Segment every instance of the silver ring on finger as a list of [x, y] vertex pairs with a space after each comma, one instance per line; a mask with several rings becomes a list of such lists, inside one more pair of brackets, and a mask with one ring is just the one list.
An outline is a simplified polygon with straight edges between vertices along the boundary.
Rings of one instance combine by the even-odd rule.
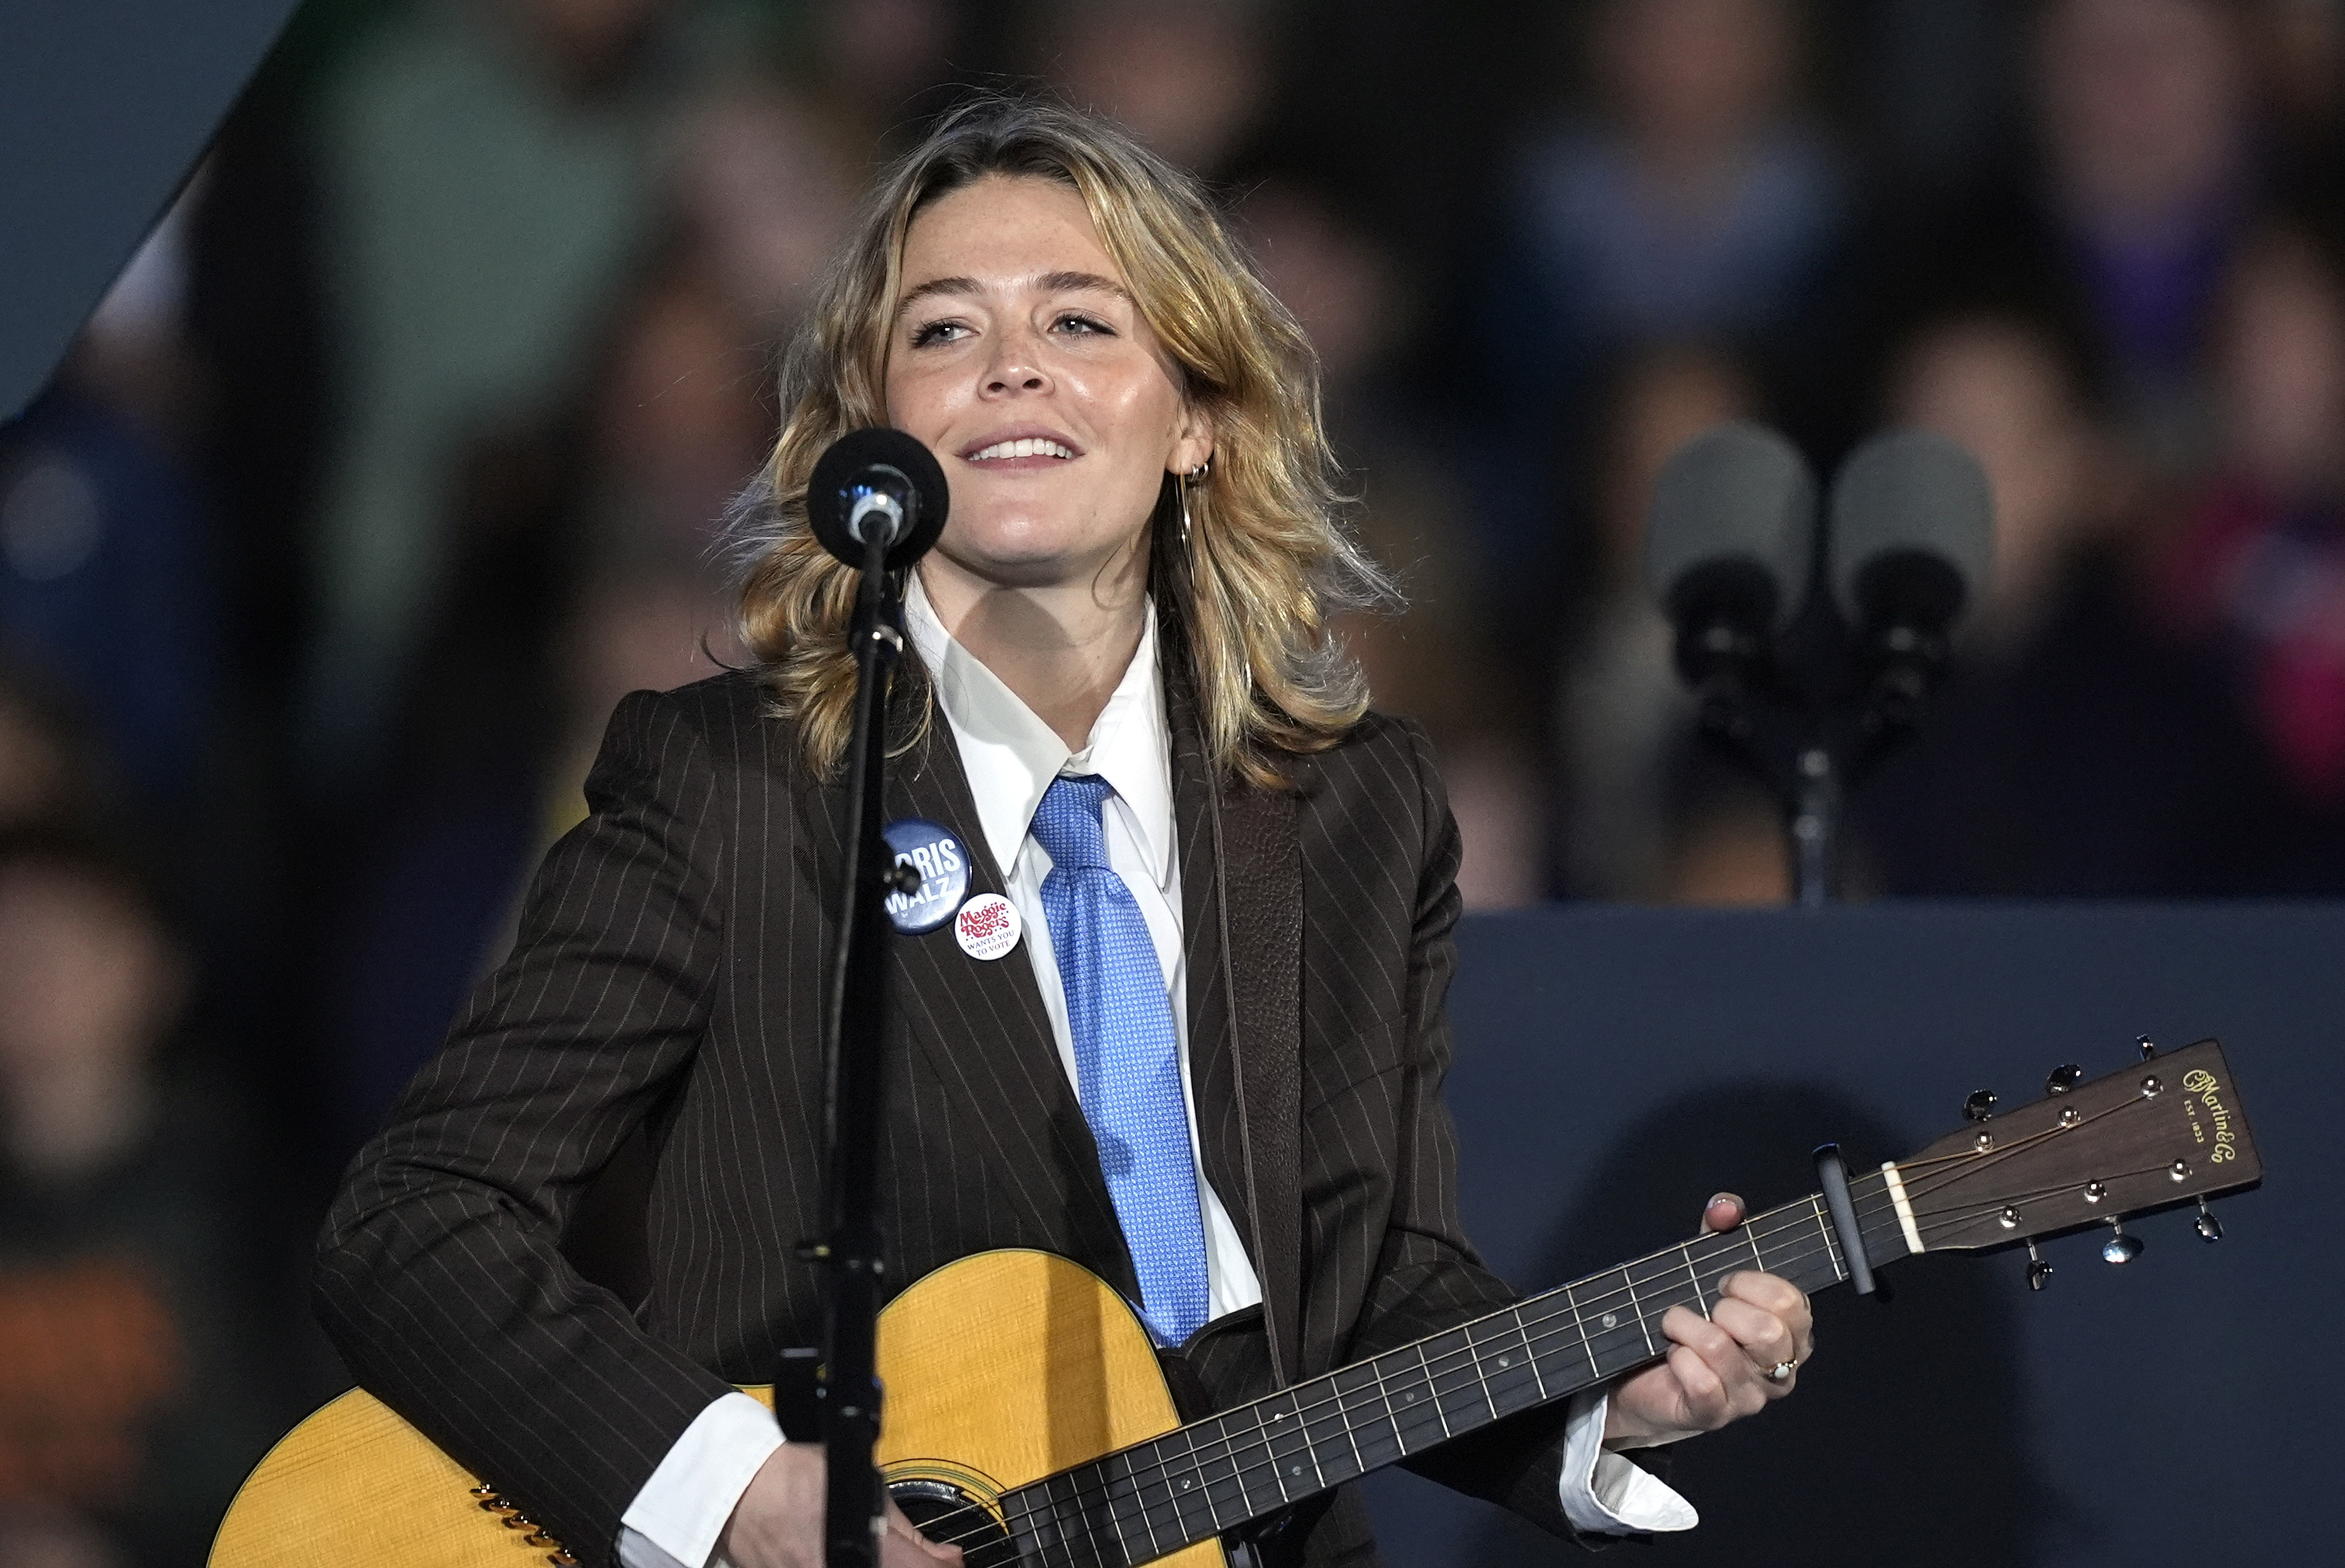
[[1795, 1371], [1798, 1362], [1794, 1360], [1783, 1360], [1775, 1363], [1765, 1371], [1764, 1375], [1771, 1383], [1780, 1385], [1789, 1382]]

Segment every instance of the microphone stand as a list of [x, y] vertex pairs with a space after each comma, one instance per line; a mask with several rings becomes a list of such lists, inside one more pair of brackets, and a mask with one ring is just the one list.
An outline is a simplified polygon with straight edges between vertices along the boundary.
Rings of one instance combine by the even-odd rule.
[[1764, 782], [1782, 807], [1796, 905], [1817, 909], [1840, 898], [1840, 858], [1847, 792], [1914, 737], [1926, 703], [1945, 665], [1945, 638], [1899, 640], [1857, 692], [1844, 694], [1825, 671], [1843, 649], [1812, 636], [1788, 661], [1766, 650], [1757, 638], [1709, 630], [1687, 641], [1695, 652], [1680, 657], [1697, 690], [1700, 733]]
[[[876, 1154], [882, 1127], [884, 1044], [888, 1012], [890, 926], [884, 897], [898, 887], [898, 871], [882, 836], [888, 689], [902, 648], [895, 586], [886, 565], [892, 531], [875, 525], [868, 541], [848, 640], [857, 665], [857, 692], [848, 754], [847, 852], [827, 1003], [827, 1134], [829, 1147], [826, 1238], [801, 1247], [800, 1255], [826, 1265], [829, 1283], [820, 1395], [822, 1441], [827, 1456], [824, 1560], [829, 1568], [876, 1568], [884, 1525], [884, 1491], [873, 1460], [883, 1396], [876, 1372], [876, 1324], [882, 1270], [876, 1211]], [[902, 513], [888, 497], [871, 497], [858, 505], [858, 514], [892, 512], [899, 529]]]
[[1721, 614], [1681, 622], [1675, 661], [1698, 698], [1698, 733], [1761, 779], [1783, 808], [1795, 901], [1800, 907], [1821, 907], [1838, 897], [1838, 858], [1844, 804], [1842, 752], [1829, 714], [1777, 656], [1762, 629]]

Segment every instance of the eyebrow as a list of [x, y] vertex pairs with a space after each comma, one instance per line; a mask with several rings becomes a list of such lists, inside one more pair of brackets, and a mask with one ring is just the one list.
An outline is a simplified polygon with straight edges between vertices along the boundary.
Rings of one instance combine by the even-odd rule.
[[[1129, 301], [1129, 290], [1113, 279], [1093, 273], [1072, 270], [1060, 270], [1042, 275], [1034, 281], [1042, 292], [1052, 293], [1084, 291], [1104, 292]], [[899, 312], [922, 299], [940, 296], [963, 297], [980, 295], [985, 290], [977, 279], [965, 276], [950, 276], [929, 279], [908, 291], [899, 301]]]

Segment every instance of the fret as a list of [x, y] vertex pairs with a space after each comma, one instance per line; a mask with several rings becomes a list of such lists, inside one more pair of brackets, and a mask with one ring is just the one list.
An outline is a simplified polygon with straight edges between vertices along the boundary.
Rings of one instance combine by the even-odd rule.
[[1628, 1307], [1642, 1341], [1646, 1359], [1661, 1354], [1666, 1340], [1657, 1340], [1653, 1331], [1654, 1325], [1648, 1318], [1658, 1319], [1662, 1308], [1652, 1300], [1661, 1287], [1654, 1277], [1653, 1259], [1644, 1259], [1623, 1266], [1620, 1272], [1628, 1300]]
[[1484, 1396], [1495, 1420], [1532, 1408], [1542, 1401], [1539, 1378], [1528, 1354], [1519, 1311], [1508, 1311], [1467, 1326]]
[[[1878, 1169], [1851, 1178], [1851, 1195], [1870, 1263], [1875, 1268], [1912, 1255], [1891, 1202], [1886, 1176]], [[1836, 1276], [1834, 1280], [1846, 1279], [1844, 1272]]]
[[[1550, 1358], [1556, 1371], [1552, 1381], [1567, 1388], [1581, 1387], [1599, 1381], [1601, 1376], [1589, 1336], [1589, 1330], [1581, 1313], [1572, 1286], [1567, 1284], [1537, 1300], [1560, 1302], [1562, 1312], [1550, 1313], [1550, 1330], [1542, 1338], [1553, 1337], [1558, 1342], [1541, 1355]], [[1571, 1320], [1568, 1329], [1558, 1320], [1567, 1313]], [[1579, 1363], [1585, 1361], [1587, 1371], [1584, 1379], [1579, 1372]]]
[[[1815, 1229], [1822, 1240], [1835, 1274], [1844, 1276], [1847, 1271], [1846, 1263], [1839, 1238], [1832, 1224], [1820, 1194], [1810, 1199]], [[1786, 1258], [1785, 1266], [1792, 1267], [1792, 1259]]]
[[1136, 1556], [1125, 1534], [1125, 1524], [1108, 1462], [1117, 1456], [1110, 1455], [1088, 1467], [1081, 1472], [1087, 1483], [1077, 1506], [1082, 1527], [1081, 1539], [1087, 1543], [1101, 1564], [1127, 1563], [1143, 1560]]
[[1330, 1374], [1304, 1385], [1302, 1422], [1316, 1470], [1324, 1484], [1334, 1485], [1365, 1472], [1354, 1431], [1355, 1415], [1345, 1384]]
[[1209, 1502], [1200, 1485], [1185, 1427], [1177, 1429], [1133, 1450], [1136, 1483], [1159, 1551], [1168, 1553], [1215, 1533]]
[[1094, 1463], [1062, 1472], [1027, 1490], [1041, 1492], [1042, 1506], [1029, 1516], [1039, 1554], [1045, 1563], [1073, 1568], [1123, 1568], [1123, 1563], [1107, 1554], [1101, 1538], [1101, 1521], [1093, 1507], [1085, 1506], [1098, 1486], [1098, 1467]]
[[1419, 1347], [1412, 1344], [1376, 1359], [1376, 1363], [1387, 1404], [1395, 1409], [1395, 1433], [1404, 1454], [1414, 1453], [1442, 1441], [1446, 1436]]
[[1222, 1526], [1206, 1480], [1206, 1460], [1199, 1452], [1198, 1426], [1178, 1428], [1143, 1447], [1154, 1476], [1151, 1488], [1171, 1518], [1171, 1528], [1162, 1533], [1177, 1536], [1181, 1543], [1193, 1543], [1217, 1533]]
[[[1101, 1504], [1126, 1563], [1144, 1563], [1159, 1555], [1154, 1532], [1133, 1477], [1132, 1454], [1127, 1452], [1104, 1455], [1096, 1466], [1104, 1485]], [[1134, 1549], [1144, 1538], [1146, 1552], [1135, 1553]]]
[[1441, 1420], [1445, 1437], [1473, 1431], [1494, 1419], [1471, 1352], [1471, 1339], [1467, 1328], [1455, 1328], [1419, 1342], [1421, 1358], [1426, 1361], [1432, 1398]]
[[1291, 1389], [1256, 1404], [1262, 1414], [1265, 1452], [1261, 1462], [1279, 1489], [1284, 1502], [1297, 1501], [1325, 1488], [1316, 1480], [1317, 1465], [1311, 1454], [1308, 1432], [1296, 1412], [1296, 1391]]
[[1580, 1320], [1595, 1378], [1600, 1380], [1643, 1362], [1650, 1353], [1641, 1320], [1637, 1315], [1627, 1270], [1617, 1269], [1589, 1277], [1568, 1288]]
[[1449, 1438], [1451, 1432], [1446, 1413], [1443, 1410], [1438, 1388], [1428, 1354], [1429, 1341], [1421, 1340], [1412, 1347], [1419, 1362], [1422, 1374], [1424, 1396], [1439, 1423], [1443, 1439]]
[[1692, 1290], [1691, 1304], [1708, 1320], [1711, 1316], [1708, 1301], [1709, 1296], [1695, 1268], [1690, 1244], [1681, 1244], [1676, 1249], [1680, 1265], [1685, 1272]]
[[1242, 1409], [1206, 1422], [1210, 1441], [1203, 1444], [1203, 1483], [1217, 1530], [1257, 1516], [1267, 1509], [1257, 1509], [1248, 1492], [1245, 1466], [1239, 1456], [1240, 1442], [1253, 1441], [1256, 1421], [1250, 1411]]
[[1625, 1266], [1636, 1293], [1637, 1304], [1649, 1340], [1649, 1357], [1665, 1354], [1670, 1343], [1660, 1331], [1660, 1321], [1672, 1305], [1692, 1305], [1690, 1276], [1677, 1255], [1680, 1249], [1672, 1248]]
[[1531, 1340], [1529, 1319], [1527, 1314], [1535, 1310], [1539, 1298], [1533, 1298], [1509, 1314], [1508, 1320], [1532, 1377], [1537, 1402], [1543, 1402], [1552, 1397], [1548, 1391], [1546, 1379]]
[[1698, 1291], [1707, 1313], [1709, 1304], [1720, 1298], [1724, 1279], [1749, 1267], [1741, 1255], [1747, 1251], [1755, 1261], [1758, 1255], [1756, 1242], [1750, 1237], [1748, 1225], [1735, 1231], [1685, 1247]]
[[1350, 1437], [1360, 1475], [1397, 1461], [1406, 1452], [1399, 1435], [1397, 1419], [1383, 1378], [1380, 1359], [1337, 1371], [1334, 1378], [1343, 1389], [1345, 1411], [1372, 1411], [1376, 1413], [1367, 1418], [1352, 1420]]

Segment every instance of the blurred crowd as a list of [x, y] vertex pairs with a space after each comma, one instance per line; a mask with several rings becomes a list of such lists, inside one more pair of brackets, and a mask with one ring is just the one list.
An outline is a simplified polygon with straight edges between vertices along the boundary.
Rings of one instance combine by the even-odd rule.
[[[1108, 114], [1213, 182], [1267, 278], [1312, 335], [1363, 541], [1404, 582], [1409, 609], [1346, 627], [1380, 701], [1432, 730], [1463, 830], [1469, 906], [1567, 898], [1767, 904], [1789, 890], [1777, 805], [1702, 745], [1636, 562], [1652, 475], [1678, 441], [1722, 419], [1763, 420], [1829, 467], [1883, 424], [1935, 428], [1977, 453], [1995, 497], [1995, 562], [1921, 736], [1853, 793], [1846, 876], [1852, 895], [2249, 896], [2345, 894], [2345, 0], [310, 0], [45, 393], [0, 435], [0, 1568], [196, 1563], [236, 1475], [335, 1374], [300, 1309], [300, 1243], [326, 1186], [506, 939], [519, 885], [548, 842], [584, 814], [580, 781], [619, 694], [700, 678], [733, 661], [720, 525], [775, 433], [774, 359], [870, 173], [972, 88], [1041, 89]], [[1829, 647], [1832, 610], [1816, 604], [1801, 636]]]

